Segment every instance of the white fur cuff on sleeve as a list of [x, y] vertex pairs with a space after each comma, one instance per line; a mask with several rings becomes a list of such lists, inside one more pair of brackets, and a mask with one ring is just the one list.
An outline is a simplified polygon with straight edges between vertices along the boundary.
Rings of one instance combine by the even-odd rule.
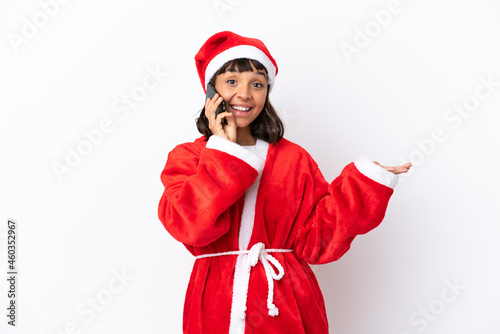
[[229, 140], [216, 135], [211, 135], [207, 142], [206, 148], [215, 149], [225, 152], [238, 158], [244, 161], [254, 168], [260, 173], [264, 166], [265, 160], [260, 157], [254, 153], [246, 149], [242, 146]]
[[362, 156], [354, 162], [356, 167], [361, 173], [375, 181], [388, 187], [394, 189], [399, 179], [398, 175], [391, 172], [376, 164], [366, 156]]

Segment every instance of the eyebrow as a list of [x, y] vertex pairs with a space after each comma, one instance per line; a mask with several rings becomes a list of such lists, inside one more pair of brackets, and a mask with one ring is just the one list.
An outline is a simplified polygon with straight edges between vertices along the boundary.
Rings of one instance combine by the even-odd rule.
[[257, 71], [254, 73], [262, 75], [262, 77], [263, 75], [265, 79], [266, 78], [266, 74], [265, 73], [260, 71]]
[[[267, 78], [266, 73], [261, 71], [251, 71], [256, 75], [261, 75], [265, 77], [263, 78]], [[223, 73], [241, 73], [243, 72], [235, 71], [229, 71], [229, 70]]]

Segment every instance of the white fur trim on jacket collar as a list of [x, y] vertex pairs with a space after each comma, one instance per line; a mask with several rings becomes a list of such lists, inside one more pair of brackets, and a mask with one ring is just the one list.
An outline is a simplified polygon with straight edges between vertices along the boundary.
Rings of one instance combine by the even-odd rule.
[[[215, 149], [225, 152], [239, 158], [247, 163], [254, 168], [260, 173], [264, 166], [266, 156], [260, 156], [254, 153], [247, 149], [243, 146], [229, 140], [216, 135], [211, 135], [206, 144], [206, 148]], [[267, 150], [268, 143], [259, 139], [257, 139], [256, 145], [262, 146]]]

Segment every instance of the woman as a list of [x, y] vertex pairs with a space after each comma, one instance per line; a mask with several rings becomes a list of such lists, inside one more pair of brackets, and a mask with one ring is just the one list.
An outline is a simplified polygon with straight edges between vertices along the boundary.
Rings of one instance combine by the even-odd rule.
[[[198, 73], [205, 92], [208, 83], [212, 83], [219, 94], [207, 99], [196, 125], [203, 135], [193, 142], [178, 145], [169, 154], [161, 179], [165, 189], [159, 204], [159, 218], [169, 233], [184, 245], [196, 258], [186, 294], [183, 327], [184, 333], [329, 333], [324, 301], [317, 281], [308, 264], [328, 263], [339, 259], [349, 248], [355, 236], [370, 231], [381, 223], [398, 178], [397, 174], [407, 172], [411, 164], [394, 167], [385, 167], [364, 157], [347, 165], [331, 184], [326, 181], [316, 163], [303, 148], [283, 137], [283, 125], [268, 99], [278, 71], [276, 62], [264, 44], [259, 40], [224, 31], [210, 37], [195, 56]], [[216, 110], [223, 100], [227, 110], [215, 117]]]

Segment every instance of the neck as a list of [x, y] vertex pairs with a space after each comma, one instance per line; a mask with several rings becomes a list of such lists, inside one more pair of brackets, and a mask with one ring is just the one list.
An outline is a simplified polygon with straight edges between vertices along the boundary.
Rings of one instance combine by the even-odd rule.
[[237, 144], [244, 146], [255, 145], [256, 143], [256, 138], [254, 138], [251, 134], [250, 130], [250, 126], [248, 126], [244, 128], [237, 128]]

